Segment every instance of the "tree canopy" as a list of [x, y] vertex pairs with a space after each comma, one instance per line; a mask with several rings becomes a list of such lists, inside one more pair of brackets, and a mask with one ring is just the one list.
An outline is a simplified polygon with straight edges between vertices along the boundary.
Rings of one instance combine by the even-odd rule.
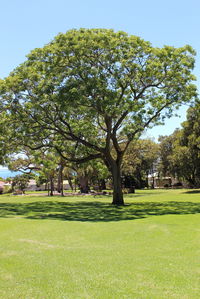
[[187, 112], [187, 120], [182, 123], [182, 128], [174, 131], [174, 133], [169, 136], [164, 136], [160, 138], [161, 160], [161, 169], [164, 174], [172, 175], [180, 180], [186, 181], [189, 187], [200, 187], [200, 117], [199, 102], [193, 107], [189, 108]]
[[122, 164], [122, 173], [124, 177], [125, 175], [125, 179], [129, 177], [134, 183], [133, 185], [140, 188], [143, 187], [148, 187], [148, 176], [153, 170], [154, 166], [157, 162], [159, 158], [159, 145], [152, 140], [150, 139], [140, 139], [130, 145], [125, 154], [124, 157]]
[[25, 145], [35, 149], [45, 146], [54, 147], [64, 159], [79, 162], [84, 162], [101, 157], [112, 174], [114, 190], [113, 199], [113, 204], [123, 204], [123, 198], [120, 180], [121, 165], [123, 156], [131, 142], [140, 135], [145, 128], [163, 122], [164, 118], [170, 117], [175, 109], [185, 102], [191, 101], [196, 96], [196, 88], [193, 84], [194, 76], [190, 73], [194, 66], [194, 50], [189, 46], [178, 48], [167, 46], [156, 48], [149, 43], [136, 36], [131, 36], [124, 32], [105, 29], [82, 29], [68, 31], [64, 34], [59, 34], [48, 44], [41, 48], [35, 49], [27, 56], [27, 60], [18, 67], [4, 80], [0, 84], [0, 92], [4, 107], [7, 111], [7, 116], [14, 125], [13, 139], [20, 140]]

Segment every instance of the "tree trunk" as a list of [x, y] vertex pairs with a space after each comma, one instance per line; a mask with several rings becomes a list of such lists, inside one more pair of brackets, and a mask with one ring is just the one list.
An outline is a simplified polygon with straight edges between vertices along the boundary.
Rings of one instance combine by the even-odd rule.
[[58, 182], [57, 187], [58, 193], [61, 193], [61, 196], [64, 196], [63, 189], [63, 171], [64, 165], [61, 163], [59, 167], [58, 178]]
[[75, 187], [74, 188], [76, 193], [77, 189], [77, 179], [76, 177], [74, 181], [75, 183]]
[[113, 200], [112, 204], [117, 205], [124, 205], [123, 192], [122, 193], [121, 178], [121, 173], [120, 164], [119, 166], [116, 162], [114, 163], [113, 163], [111, 171], [112, 172], [113, 184]]
[[64, 191], [63, 178], [63, 172], [61, 172], [61, 196], [64, 196]]
[[[74, 190], [73, 185], [70, 175], [69, 177], [68, 175], [68, 179], [67, 177], [69, 185], [73, 193], [73, 188]], [[75, 191], [76, 191], [76, 190], [75, 189]]]
[[100, 186], [101, 190], [106, 190], [106, 184], [105, 179], [101, 179], [100, 182]]
[[61, 193], [61, 183], [62, 177], [61, 179], [62, 173], [61, 166], [58, 173], [58, 177], [57, 188], [58, 193]]
[[148, 178], [149, 172], [147, 170], [146, 175], [146, 187], [149, 188], [149, 182]]
[[47, 184], [48, 192], [48, 196], [50, 196], [50, 187], [48, 182]]
[[89, 192], [88, 177], [86, 176], [79, 176], [80, 189], [81, 193], [87, 193]]
[[54, 186], [53, 177], [50, 177], [50, 196], [53, 196], [54, 188]]

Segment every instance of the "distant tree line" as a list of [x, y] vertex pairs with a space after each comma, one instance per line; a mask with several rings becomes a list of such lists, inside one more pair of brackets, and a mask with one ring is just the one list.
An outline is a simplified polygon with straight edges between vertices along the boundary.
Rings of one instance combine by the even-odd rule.
[[159, 138], [160, 146], [160, 165], [159, 170], [163, 176], [171, 176], [175, 177], [179, 180], [187, 183], [188, 187], [196, 188], [200, 188], [200, 104], [198, 103], [193, 107], [189, 108], [187, 112], [187, 120], [182, 123], [182, 128], [174, 130], [174, 133], [169, 136], [162, 136]]

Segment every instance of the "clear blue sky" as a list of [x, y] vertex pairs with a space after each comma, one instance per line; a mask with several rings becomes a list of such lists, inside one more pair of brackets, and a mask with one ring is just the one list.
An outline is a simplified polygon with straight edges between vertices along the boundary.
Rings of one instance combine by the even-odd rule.
[[[134, 35], [138, 35], [144, 39], [149, 41], [155, 46], [171, 45], [179, 47], [189, 43], [197, 52], [196, 67], [194, 71], [195, 75], [199, 78], [199, 71], [200, 61], [199, 57], [200, 51], [200, 40], [199, 36], [200, 28], [200, 0], [168, 0], [164, 1], [154, 0], [119, 0], [103, 0], [99, 1], [93, 0], [77, 0], [71, 1], [65, 0], [28, 0], [10, 0], [8, 1], [1, 1], [1, 9], [0, 24], [1, 36], [0, 59], [0, 78], [7, 76], [15, 67], [25, 60], [25, 56], [33, 49], [37, 47], [41, 47], [52, 39], [57, 33], [66, 31], [72, 28], [112, 28], [116, 30], [122, 30]], [[148, 135], [158, 137], [158, 135], [171, 134], [176, 127], [185, 119], [185, 115], [186, 107], [180, 110], [181, 119], [175, 118], [166, 121], [166, 125], [161, 127], [155, 128], [146, 134]]]

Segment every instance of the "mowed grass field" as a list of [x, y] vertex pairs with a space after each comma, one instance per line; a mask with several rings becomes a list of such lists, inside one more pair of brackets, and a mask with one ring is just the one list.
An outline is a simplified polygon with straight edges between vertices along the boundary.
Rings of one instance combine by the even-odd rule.
[[122, 207], [115, 207], [111, 205], [111, 197], [89, 196], [68, 197], [20, 196], [0, 196], [0, 298], [31, 299], [56, 299], [101, 298], [105, 299], [114, 298], [147, 298], [151, 299], [174, 298], [200, 298], [200, 191], [196, 190], [148, 190], [146, 191], [136, 191], [136, 194], [125, 196], [126, 206]]

